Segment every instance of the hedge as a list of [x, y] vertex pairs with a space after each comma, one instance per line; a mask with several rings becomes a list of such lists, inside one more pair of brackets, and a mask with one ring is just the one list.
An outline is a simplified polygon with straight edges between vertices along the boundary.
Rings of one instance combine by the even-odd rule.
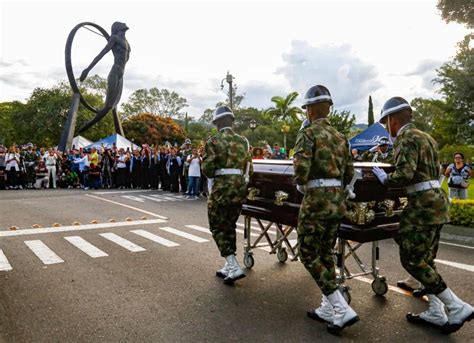
[[451, 224], [459, 226], [474, 228], [474, 200], [466, 200], [452, 199], [450, 207]]

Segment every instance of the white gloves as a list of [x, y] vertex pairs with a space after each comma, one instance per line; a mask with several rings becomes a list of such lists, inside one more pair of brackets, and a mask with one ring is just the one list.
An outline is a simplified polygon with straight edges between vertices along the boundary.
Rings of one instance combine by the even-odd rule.
[[305, 194], [306, 192], [306, 185], [300, 185], [298, 183], [296, 187], [297, 189], [300, 193]]
[[354, 187], [350, 185], [347, 185], [345, 188], [346, 194], [347, 192], [347, 196], [349, 199], [353, 199], [357, 196], [356, 195], [354, 192]]
[[386, 184], [388, 177], [386, 172], [382, 169], [378, 167], [373, 167], [372, 170], [374, 174], [382, 184]]

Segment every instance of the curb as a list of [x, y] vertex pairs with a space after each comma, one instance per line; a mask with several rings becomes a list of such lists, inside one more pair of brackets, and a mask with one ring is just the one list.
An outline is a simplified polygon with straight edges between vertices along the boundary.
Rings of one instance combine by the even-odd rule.
[[441, 232], [441, 239], [452, 242], [474, 246], [474, 228], [461, 227], [445, 224]]

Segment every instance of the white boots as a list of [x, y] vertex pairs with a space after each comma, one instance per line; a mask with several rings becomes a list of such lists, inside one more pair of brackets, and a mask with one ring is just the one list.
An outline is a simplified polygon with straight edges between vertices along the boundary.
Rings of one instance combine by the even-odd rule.
[[446, 306], [448, 318], [448, 322], [443, 328], [443, 333], [450, 333], [454, 332], [458, 330], [462, 327], [465, 322], [474, 319], [474, 310], [471, 305], [466, 303], [461, 300], [448, 288], [442, 292], [436, 295], [444, 304]]
[[232, 285], [234, 281], [244, 278], [246, 276], [240, 267], [240, 266], [235, 255], [232, 254], [226, 257], [226, 262], [223, 268], [216, 272], [216, 276], [224, 278], [224, 284]]
[[334, 311], [333, 323], [327, 324], [327, 331], [333, 334], [338, 334], [346, 327], [350, 326], [360, 320], [357, 314], [348, 304], [340, 291], [338, 290], [327, 296], [327, 298]]
[[315, 309], [311, 309], [307, 311], [307, 314], [310, 318], [321, 321], [331, 324], [333, 324], [334, 314], [334, 310], [332, 306], [329, 302], [326, 296], [323, 293], [321, 304], [319, 308]]
[[419, 314], [408, 313], [406, 317], [409, 322], [414, 323], [426, 323], [440, 327], [444, 326], [448, 322], [448, 318], [444, 309], [444, 304], [434, 295], [428, 293], [429, 305], [429, 309]]

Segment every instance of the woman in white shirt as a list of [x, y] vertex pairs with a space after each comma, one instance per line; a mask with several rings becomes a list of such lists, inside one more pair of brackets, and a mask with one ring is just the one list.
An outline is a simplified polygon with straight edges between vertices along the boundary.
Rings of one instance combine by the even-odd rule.
[[6, 154], [5, 159], [6, 165], [5, 169], [7, 176], [7, 189], [17, 189], [22, 187], [18, 185], [18, 175], [20, 168], [19, 169], [20, 156], [17, 151], [15, 146], [11, 146], [8, 153]]
[[197, 149], [193, 147], [192, 154], [187, 157], [187, 163], [189, 163], [188, 180], [188, 198], [193, 198], [197, 197], [198, 193], [199, 180], [201, 176], [200, 166], [201, 162], [201, 158], [199, 157]]

